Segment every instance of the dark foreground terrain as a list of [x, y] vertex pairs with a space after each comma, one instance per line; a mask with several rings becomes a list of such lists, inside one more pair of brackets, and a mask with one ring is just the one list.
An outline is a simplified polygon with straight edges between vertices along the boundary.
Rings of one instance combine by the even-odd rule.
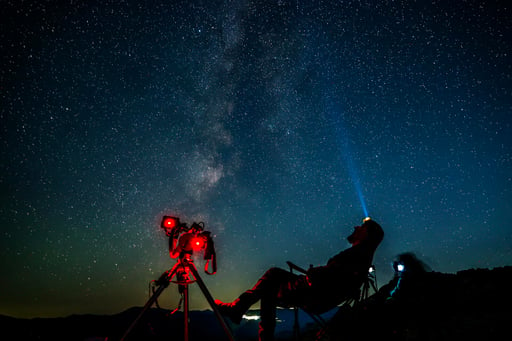
[[[512, 266], [494, 269], [477, 269], [461, 271], [456, 274], [446, 274], [430, 272], [415, 283], [412, 290], [405, 290], [393, 299], [371, 298], [355, 307], [331, 311], [323, 317], [332, 322], [323, 340], [501, 340], [510, 338], [509, 326], [512, 322], [512, 288]], [[11, 340], [53, 340], [79, 341], [118, 340], [142, 308], [132, 308], [118, 314], [109, 316], [77, 315], [61, 318], [18, 319], [0, 315], [0, 325], [3, 335], [12, 335]], [[183, 315], [179, 312], [169, 317], [168, 310], [150, 309], [139, 322], [127, 339], [132, 340], [183, 340]], [[190, 316], [190, 341], [228, 340], [212, 311], [193, 311]], [[293, 310], [278, 310], [277, 340], [293, 340]], [[233, 326], [233, 333], [237, 341], [257, 340], [257, 320], [244, 320], [240, 326]], [[314, 340], [319, 327], [304, 314], [300, 314], [302, 340]]]

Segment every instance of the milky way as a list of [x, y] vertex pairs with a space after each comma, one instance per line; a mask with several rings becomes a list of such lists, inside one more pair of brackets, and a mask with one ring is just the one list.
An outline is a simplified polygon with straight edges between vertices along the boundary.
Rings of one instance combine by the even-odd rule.
[[[50, 3], [7, 1], [1, 24], [1, 170], [0, 253], [1, 257], [0, 314], [19, 316], [63, 316], [75, 313], [115, 313], [146, 302], [149, 283], [175, 263], [168, 257], [167, 238], [158, 225], [163, 214], [176, 215], [188, 223], [203, 221], [214, 237], [218, 257], [219, 273], [203, 277], [215, 299], [231, 300], [248, 287], [270, 266], [285, 267], [288, 259], [304, 267], [321, 264], [348, 245], [345, 238], [365, 215], [362, 203], [385, 230], [385, 239], [374, 258], [381, 284], [392, 276], [391, 262], [398, 253], [411, 251], [437, 271], [451, 272], [474, 267], [494, 267], [512, 264], [512, 184], [511, 9], [505, 1], [426, 2], [392, 1], [239, 1], [164, 2], [160, 4], [132, 1], [99, 5], [71, 2], [57, 6]], [[172, 286], [163, 296], [163, 305], [174, 309], [180, 296]], [[191, 309], [203, 309], [208, 305], [197, 288], [192, 288]]]

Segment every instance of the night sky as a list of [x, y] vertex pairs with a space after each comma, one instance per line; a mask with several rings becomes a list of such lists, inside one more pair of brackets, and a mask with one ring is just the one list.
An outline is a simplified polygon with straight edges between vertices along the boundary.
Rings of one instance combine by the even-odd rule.
[[[214, 298], [230, 301], [253, 284], [269, 266], [285, 267], [288, 259], [304, 267], [323, 264], [333, 255], [350, 245], [344, 239], [367, 213], [383, 226], [386, 236], [375, 256], [379, 286], [392, 278], [391, 262], [396, 255], [410, 250], [437, 271], [454, 272], [470, 268], [512, 265], [512, 52], [511, 5], [504, 1], [322, 1], [318, 0], [264, 1], [169, 1], [161, 3], [138, 1], [11, 1], [3, 1], [0, 37], [1, 200], [0, 215], [0, 314], [22, 317], [116, 313], [133, 306], [142, 306], [148, 298], [148, 283], [176, 263], [168, 257], [167, 238], [159, 226], [163, 214], [177, 215], [186, 223], [203, 221], [214, 236], [219, 272], [212, 277], [200, 272]], [[175, 284], [162, 294], [161, 306], [175, 309], [179, 297]], [[191, 285], [191, 310], [208, 307], [197, 285]], [[202, 269], [200, 256], [195, 262]]]

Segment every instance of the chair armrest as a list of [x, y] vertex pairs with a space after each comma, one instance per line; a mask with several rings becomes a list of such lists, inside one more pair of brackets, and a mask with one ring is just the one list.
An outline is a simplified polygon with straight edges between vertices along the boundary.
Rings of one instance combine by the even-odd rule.
[[293, 270], [300, 272], [304, 274], [308, 273], [306, 272], [308, 271], [304, 269], [289, 261], [286, 261], [287, 265], [289, 266], [290, 272], [293, 272]]

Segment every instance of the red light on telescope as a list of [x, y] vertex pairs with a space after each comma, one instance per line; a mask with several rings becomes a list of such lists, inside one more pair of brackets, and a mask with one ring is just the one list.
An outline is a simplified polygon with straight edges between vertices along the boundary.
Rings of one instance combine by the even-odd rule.
[[164, 216], [163, 221], [162, 219], [161, 227], [165, 229], [172, 229], [180, 225], [179, 218], [174, 217], [170, 216]]
[[194, 251], [199, 251], [203, 249], [205, 244], [204, 239], [200, 237], [194, 237], [191, 241], [191, 245]]

